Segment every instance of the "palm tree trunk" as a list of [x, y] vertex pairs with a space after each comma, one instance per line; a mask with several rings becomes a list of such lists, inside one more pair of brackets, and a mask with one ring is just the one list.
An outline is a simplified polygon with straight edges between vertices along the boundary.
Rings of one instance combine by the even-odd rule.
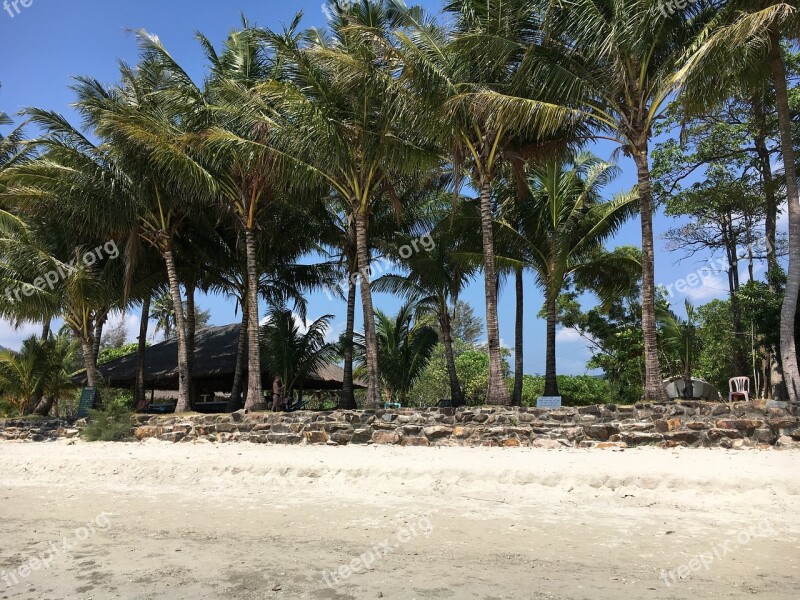
[[547, 329], [546, 334], [546, 360], [544, 396], [551, 397], [556, 397], [560, 396], [557, 380], [556, 345], [556, 309], [557, 297], [548, 290], [546, 294]]
[[350, 273], [348, 280], [347, 319], [344, 341], [345, 345], [343, 349], [344, 368], [342, 389], [339, 404], [339, 408], [346, 409], [353, 409], [357, 408], [354, 395], [353, 376], [353, 341], [356, 303], [357, 297], [357, 288], [353, 277], [354, 273]]
[[785, 67], [781, 53], [779, 32], [775, 28], [771, 36], [771, 47], [769, 61], [776, 93], [776, 101], [787, 192], [789, 232], [789, 260], [787, 280], [781, 313], [780, 334], [784, 383], [790, 401], [797, 402], [800, 398], [800, 375], [796, 350], [795, 333], [795, 322], [798, 298], [800, 294], [800, 200], [798, 193], [796, 174], [796, 163], [792, 137], [792, 124], [788, 98]]
[[489, 358], [489, 380], [486, 400], [488, 404], [499, 405], [507, 405], [510, 401], [510, 395], [503, 376], [502, 362], [499, 333], [499, 325], [497, 309], [497, 286], [493, 240], [491, 196], [491, 182], [488, 177], [484, 177], [481, 182], [480, 189], [481, 225], [483, 242], [484, 272], [486, 311], [486, 318]]
[[44, 417], [48, 416], [55, 402], [55, 398], [50, 396], [45, 395], [37, 402], [33, 411], [32, 410], [33, 414]]
[[249, 318], [246, 303], [242, 302], [242, 319], [237, 347], [237, 353], [234, 377], [229, 403], [228, 410], [233, 411], [238, 409], [241, 404], [241, 393], [244, 365], [244, 359], [247, 346]]
[[87, 387], [92, 387], [97, 389], [100, 378], [97, 368], [97, 363], [94, 353], [93, 340], [82, 335], [83, 332], [73, 331], [80, 340], [83, 356], [84, 364], [86, 371], [87, 383]]
[[442, 335], [451, 393], [451, 399], [453, 406], [461, 406], [465, 404], [456, 369], [452, 340], [452, 335], [449, 309], [446, 301], [440, 303], [439, 311], [440, 313], [440, 326], [442, 331]]
[[140, 324], [140, 329], [138, 338], [136, 370], [134, 392], [134, 398], [136, 410], [144, 410], [147, 406], [148, 402], [146, 397], [146, 393], [144, 380], [146, 349], [146, 339], [149, 322], [149, 317], [151, 297], [148, 293], [142, 301], [142, 306]]
[[181, 292], [173, 252], [170, 244], [162, 253], [166, 262], [169, 285], [174, 307], [178, 352], [178, 380], [179, 384], [178, 399], [175, 410], [176, 413], [189, 411], [191, 407], [191, 400], [189, 394], [189, 380], [186, 329]]
[[99, 356], [101, 344], [102, 337], [104, 326], [107, 320], [107, 316], [103, 316], [101, 317], [97, 317], [95, 322], [93, 346], [92, 350], [93, 352], [95, 363], [99, 360]]
[[524, 314], [524, 289], [523, 269], [518, 267], [515, 272], [516, 286], [516, 292], [515, 296], [516, 302], [515, 329], [515, 364], [514, 385], [512, 399], [512, 405], [521, 407], [524, 370], [523, 361], [524, 326], [523, 322]]
[[642, 237], [642, 319], [645, 360], [645, 376], [644, 399], [648, 401], [667, 402], [668, 398], [662, 381], [656, 334], [654, 256], [653, 225], [652, 221], [653, 215], [652, 193], [646, 141], [634, 150], [634, 159], [637, 167]]
[[189, 397], [193, 400], [196, 396], [194, 377], [195, 349], [196, 319], [196, 306], [195, 299], [196, 285], [194, 281], [188, 281], [185, 283], [186, 303], [187, 343], [187, 365], [189, 389]]
[[367, 391], [365, 408], [374, 409], [379, 408], [381, 399], [378, 363], [378, 351], [374, 312], [370, 284], [370, 262], [368, 248], [368, 235], [367, 231], [368, 219], [367, 208], [362, 211], [358, 211], [356, 215], [356, 236], [361, 298], [364, 316], [364, 328], [366, 352], [367, 384]]
[[50, 335], [51, 329], [51, 324], [52, 318], [48, 315], [43, 321], [42, 327], [41, 340], [44, 341], [48, 339]]
[[264, 404], [263, 397], [261, 375], [261, 365], [259, 331], [258, 290], [259, 282], [256, 252], [256, 236], [253, 230], [247, 229], [245, 233], [247, 265], [247, 295], [248, 315], [248, 384], [245, 410], [252, 410], [262, 409]]

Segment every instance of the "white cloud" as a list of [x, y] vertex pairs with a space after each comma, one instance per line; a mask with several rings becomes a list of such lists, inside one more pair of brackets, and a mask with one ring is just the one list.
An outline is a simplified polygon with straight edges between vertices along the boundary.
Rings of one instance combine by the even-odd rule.
[[700, 273], [701, 281], [700, 285], [693, 287], [687, 287], [684, 293], [684, 295], [694, 302], [702, 302], [717, 298], [724, 297], [727, 293], [727, 277], [720, 275], [711, 275]]
[[569, 343], [584, 342], [586, 341], [576, 329], [572, 328], [562, 328], [557, 331], [556, 336], [556, 342]]

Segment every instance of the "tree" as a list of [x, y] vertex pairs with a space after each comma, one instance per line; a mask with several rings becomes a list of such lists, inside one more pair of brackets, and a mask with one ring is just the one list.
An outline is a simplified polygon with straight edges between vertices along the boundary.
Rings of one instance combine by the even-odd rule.
[[[437, 305], [428, 299], [410, 298], [401, 307], [397, 314], [392, 317], [379, 310], [375, 313], [379, 356], [381, 361], [381, 380], [389, 401], [407, 404], [409, 392], [422, 374], [431, 357], [438, 340], [436, 333], [431, 324], [431, 311]], [[359, 360], [362, 370], [366, 365], [365, 355], [362, 344]]]
[[[456, 406], [461, 405], [464, 401], [456, 371], [453, 344], [452, 322], [455, 317], [455, 311], [451, 312], [451, 303], [456, 303], [460, 294], [478, 269], [459, 255], [464, 249], [464, 237], [460, 235], [461, 231], [454, 226], [451, 215], [443, 215], [428, 236], [429, 245], [423, 244], [419, 251], [410, 253], [407, 257], [399, 256], [402, 266], [408, 269], [408, 275], [385, 275], [375, 281], [372, 286], [374, 291], [394, 293], [409, 301], [416, 299], [418, 305], [425, 303], [434, 307], [438, 329], [445, 353], [451, 400]], [[395, 240], [398, 248], [411, 248], [414, 240], [411, 236], [397, 236]]]
[[290, 31], [284, 35], [270, 34], [269, 39], [278, 48], [280, 60], [291, 77], [263, 89], [266, 103], [283, 115], [280, 138], [286, 141], [286, 151], [308, 175], [319, 177], [345, 201], [355, 224], [358, 270], [365, 325], [367, 395], [366, 406], [372, 408], [380, 404], [379, 360], [370, 281], [369, 230], [370, 214], [383, 202], [398, 202], [396, 190], [400, 176], [413, 177], [437, 165], [436, 156], [420, 145], [408, 123], [415, 115], [411, 107], [414, 95], [396, 74], [401, 64], [391, 40], [391, 32], [407, 20], [407, 12], [398, 2], [361, 0], [350, 5], [334, 4], [329, 34], [312, 30], [303, 45]]
[[[479, 192], [480, 204], [487, 334], [490, 364], [487, 401], [492, 404], [508, 404], [510, 397], [503, 377], [497, 308], [497, 279], [493, 233], [495, 210], [492, 195], [492, 187], [503, 166], [511, 164], [518, 170], [530, 157], [540, 153], [555, 140], [570, 136], [570, 113], [552, 105], [545, 95], [554, 89], [541, 86], [522, 69], [536, 38], [536, 31], [530, 27], [531, 5], [527, 1], [458, 0], [448, 3], [445, 10], [454, 18], [453, 35], [431, 22], [418, 19], [412, 32], [399, 36], [407, 70], [424, 103], [420, 112], [428, 115], [426, 125], [430, 136], [451, 157], [457, 190], [461, 183], [462, 171], [466, 166], [472, 186]], [[527, 102], [536, 99], [539, 113], [533, 118]]]
[[609, 201], [601, 197], [602, 190], [619, 173], [617, 168], [588, 153], [581, 153], [570, 159], [553, 160], [531, 167], [527, 182], [527, 193], [520, 202], [515, 192], [505, 196], [509, 205], [505, 213], [507, 221], [504, 233], [512, 239], [507, 246], [517, 249], [520, 266], [532, 269], [544, 291], [547, 324], [545, 396], [558, 396], [555, 349], [556, 345], [557, 301], [570, 277], [592, 283], [593, 289], [605, 299], [609, 299], [630, 286], [630, 282], [637, 279], [636, 272], [642, 265], [628, 252], [607, 253], [602, 246], [635, 211], [638, 198], [635, 192], [619, 194]]
[[483, 324], [480, 318], [475, 315], [473, 307], [468, 302], [461, 300], [457, 300], [450, 308], [451, 317], [451, 330], [453, 339], [459, 339], [473, 346], [478, 345], [483, 333]]
[[695, 110], [718, 105], [743, 78], [750, 80], [771, 77], [774, 88], [780, 142], [788, 205], [789, 235], [789, 268], [781, 315], [781, 358], [784, 382], [790, 400], [797, 401], [800, 397], [800, 375], [795, 335], [798, 297], [800, 297], [800, 199], [796, 177], [797, 161], [794, 146], [786, 64], [781, 43], [784, 39], [797, 40], [800, 23], [800, 13], [792, 3], [769, 0], [732, 0], [724, 6], [719, 19], [721, 24], [699, 43], [686, 70], [694, 93], [687, 99], [689, 107]]
[[698, 333], [697, 312], [688, 298], [685, 302], [686, 319], [679, 318], [667, 305], [657, 305], [657, 316], [660, 327], [660, 337], [664, 353], [667, 357], [666, 364], [677, 364], [682, 371], [684, 382], [684, 398], [694, 398], [692, 376], [700, 350], [700, 344]]
[[[654, 247], [652, 217], [654, 210], [649, 160], [649, 147], [654, 126], [670, 102], [682, 91], [690, 48], [705, 36], [707, 24], [714, 14], [704, 2], [688, 3], [681, 9], [662, 11], [658, 2], [645, 2], [641, 0], [603, 1], [582, 0], [568, 3], [559, 0], [543, 0], [541, 15], [542, 40], [539, 61], [531, 61], [525, 75], [543, 87], [560, 90], [562, 106], [571, 108], [589, 122], [599, 137], [607, 136], [620, 145], [625, 154], [632, 157], [637, 169], [642, 237], [642, 319], [646, 372], [645, 399], [665, 402], [667, 396], [661, 381], [655, 313]], [[495, 102], [495, 108], [511, 101]]]
[[267, 316], [267, 322], [262, 328], [262, 348], [266, 366], [270, 374], [281, 376], [285, 392], [288, 398], [296, 390], [302, 391], [302, 383], [309, 377], [319, 372], [327, 365], [333, 362], [337, 354], [336, 344], [324, 340], [334, 315], [326, 315], [307, 325], [306, 333], [302, 333], [300, 322], [291, 311], [282, 306], [273, 306]]

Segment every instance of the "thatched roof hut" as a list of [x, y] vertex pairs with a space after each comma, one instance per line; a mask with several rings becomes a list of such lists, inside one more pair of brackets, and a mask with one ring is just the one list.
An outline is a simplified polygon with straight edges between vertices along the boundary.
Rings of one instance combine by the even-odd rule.
[[[208, 392], [229, 393], [232, 389], [241, 324], [205, 328], [195, 333], [194, 378], [198, 393]], [[177, 355], [177, 340], [168, 340], [147, 348], [145, 362], [145, 382], [147, 387], [162, 390], [178, 390]], [[111, 387], [132, 388], [135, 380], [137, 356], [133, 354], [115, 359], [98, 367], [106, 383]], [[329, 365], [305, 381], [303, 387], [307, 391], [341, 389], [344, 371], [337, 365]], [[271, 376], [264, 370], [261, 375], [266, 390], [271, 387]], [[244, 380], [247, 381], [246, 362]]]

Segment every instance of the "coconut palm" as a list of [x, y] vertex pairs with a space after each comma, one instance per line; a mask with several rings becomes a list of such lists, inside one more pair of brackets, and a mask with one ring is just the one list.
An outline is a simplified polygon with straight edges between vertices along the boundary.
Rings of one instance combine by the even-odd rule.
[[[428, 119], [423, 124], [429, 134], [451, 158], [458, 188], [462, 170], [466, 166], [472, 186], [479, 192], [483, 243], [483, 265], [490, 374], [487, 401], [492, 404], [508, 404], [509, 394], [503, 375], [497, 308], [497, 271], [492, 231], [496, 208], [493, 203], [492, 188], [505, 165], [513, 165], [518, 171], [528, 159], [543, 152], [557, 140], [571, 137], [573, 127], [579, 120], [569, 111], [551, 104], [547, 89], [519, 69], [533, 45], [536, 33], [530, 26], [531, 3], [523, 0], [457, 0], [448, 3], [445, 10], [456, 20], [452, 34], [431, 20], [417, 19], [414, 29], [399, 34], [406, 70], [423, 102]], [[526, 103], [508, 103], [498, 110], [491, 108], [491, 102], [502, 95], [511, 95], [519, 99], [535, 99], [540, 115], [532, 116]]]
[[519, 260], [518, 267], [531, 268], [544, 292], [547, 323], [545, 384], [544, 396], [558, 396], [556, 357], [557, 300], [568, 280], [593, 281], [592, 289], [604, 291], [606, 295], [613, 296], [631, 278], [636, 278], [640, 263], [626, 253], [608, 253], [603, 250], [603, 243], [616, 233], [623, 223], [636, 212], [638, 197], [635, 191], [619, 194], [609, 201], [602, 198], [602, 189], [616, 177], [619, 171], [615, 165], [602, 161], [592, 154], [583, 152], [576, 155], [531, 166], [528, 176], [526, 193], [520, 197], [515, 185], [512, 189], [506, 188], [503, 194], [507, 199], [504, 214], [508, 222], [499, 234], [505, 246], [514, 250]]
[[690, 399], [694, 397], [692, 375], [693, 369], [700, 351], [699, 343], [697, 317], [696, 311], [690, 300], [685, 299], [686, 320], [679, 317], [666, 305], [657, 305], [657, 315], [660, 327], [659, 332], [665, 354], [670, 355], [681, 368], [685, 384], [684, 391], [684, 396]]
[[[410, 390], [419, 378], [430, 359], [439, 337], [432, 325], [432, 313], [435, 309], [435, 304], [428, 298], [411, 298], [405, 302], [396, 315], [390, 316], [377, 309], [375, 315], [378, 344], [381, 362], [381, 381], [387, 394], [388, 401], [406, 404]], [[362, 352], [359, 360], [362, 370], [366, 362], [362, 345]]]
[[268, 313], [266, 323], [262, 328], [262, 344], [265, 366], [271, 375], [281, 376], [287, 398], [296, 390], [302, 392], [301, 384], [304, 380], [320, 371], [335, 360], [338, 351], [335, 343], [327, 342], [325, 338], [334, 315], [326, 315], [307, 325], [305, 333], [302, 331], [300, 319], [284, 306], [274, 304]]
[[377, 341], [373, 317], [374, 311], [370, 286], [369, 226], [371, 213], [382, 203], [398, 204], [397, 185], [403, 175], [412, 177], [437, 164], [437, 157], [419, 146], [408, 123], [415, 113], [409, 108], [414, 98], [409, 88], [395, 76], [401, 64], [391, 40], [391, 32], [406, 21], [407, 12], [399, 2], [361, 0], [346, 6], [335, 3], [329, 32], [311, 31], [304, 42], [290, 32], [284, 35], [268, 34], [269, 41], [278, 49], [281, 62], [291, 78], [264, 87], [263, 93], [267, 102], [285, 116], [280, 129], [285, 133], [286, 152], [310, 175], [320, 178], [345, 201], [355, 226], [359, 278], [365, 325], [367, 384], [366, 406], [375, 408], [380, 403]]
[[[374, 291], [393, 293], [407, 300], [416, 299], [434, 307], [444, 348], [452, 400], [455, 406], [465, 403], [456, 371], [451, 324], [460, 294], [473, 277], [480, 263], [473, 258], [480, 250], [481, 241], [474, 233], [479, 222], [479, 214], [474, 204], [462, 204], [455, 216], [443, 215], [428, 235], [430, 244], [421, 247], [419, 251], [393, 257], [409, 272], [405, 275], [387, 274], [374, 281], [372, 286]], [[410, 248], [415, 238], [407, 235], [393, 238], [398, 247]]]
[[784, 381], [790, 401], [798, 401], [800, 397], [800, 377], [795, 336], [795, 326], [798, 297], [800, 293], [800, 201], [796, 173], [796, 153], [792, 138], [792, 114], [790, 110], [786, 63], [781, 45], [782, 40], [797, 40], [800, 33], [800, 15], [796, 3], [773, 0], [732, 0], [725, 5], [717, 16], [711, 34], [698, 41], [692, 49], [689, 62], [684, 70], [687, 81], [686, 103], [691, 110], [701, 110], [719, 103], [742, 81], [752, 82], [771, 77], [774, 88], [788, 205], [789, 243], [789, 261], [787, 282], [781, 313], [780, 336], [780, 350]]
[[[688, 63], [689, 49], [708, 33], [707, 27], [715, 12], [706, 2], [684, 3], [684, 7], [665, 12], [658, 0], [578, 0], [571, 2], [556, 0], [540, 0], [531, 15], [532, 26], [543, 33], [536, 41], [539, 52], [530, 53], [530, 59], [523, 62], [519, 71], [545, 89], [558, 90], [560, 104], [575, 111], [593, 127], [595, 136], [608, 137], [618, 143], [625, 154], [632, 157], [637, 169], [643, 253], [642, 301], [646, 372], [645, 398], [666, 401], [666, 392], [661, 382], [655, 314], [654, 244], [652, 222], [653, 206], [649, 160], [649, 146], [654, 126], [668, 105], [682, 89], [685, 79], [683, 69]], [[525, 104], [518, 98], [502, 94], [488, 101], [491, 110], [502, 111]], [[541, 115], [541, 104], [528, 102], [531, 119]]]

